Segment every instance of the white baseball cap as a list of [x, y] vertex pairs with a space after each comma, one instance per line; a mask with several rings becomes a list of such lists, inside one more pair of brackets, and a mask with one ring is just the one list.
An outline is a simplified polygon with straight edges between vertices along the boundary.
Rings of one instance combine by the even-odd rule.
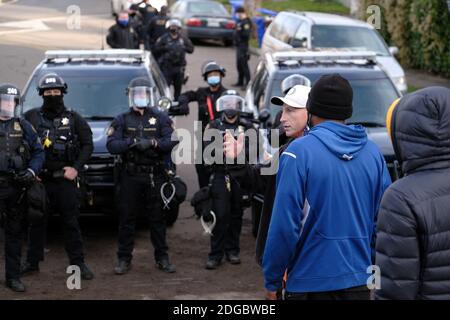
[[309, 91], [310, 93], [311, 88], [306, 86], [300, 85], [296, 85], [290, 89], [284, 97], [275, 96], [270, 99], [272, 104], [281, 106], [285, 104], [295, 108], [306, 108], [306, 103], [308, 99]]

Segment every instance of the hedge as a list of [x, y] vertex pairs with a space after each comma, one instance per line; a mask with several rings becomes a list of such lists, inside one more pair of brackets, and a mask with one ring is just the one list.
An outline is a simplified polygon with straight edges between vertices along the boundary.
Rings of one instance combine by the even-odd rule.
[[381, 10], [381, 28], [380, 33], [390, 45], [394, 45], [400, 48], [398, 57], [403, 66], [421, 69], [446, 76], [450, 76], [450, 14], [446, 0], [361, 0], [362, 4], [360, 7], [359, 17], [365, 20], [372, 14], [366, 12], [367, 7], [371, 5], [378, 5]]

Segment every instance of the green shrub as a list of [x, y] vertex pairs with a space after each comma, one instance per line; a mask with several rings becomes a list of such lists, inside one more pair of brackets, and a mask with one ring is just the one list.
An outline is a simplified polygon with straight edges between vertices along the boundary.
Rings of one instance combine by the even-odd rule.
[[444, 75], [450, 77], [450, 16], [446, 0], [363, 0], [359, 16], [367, 20], [366, 8], [370, 5], [378, 5], [381, 9], [381, 34], [389, 44], [399, 46], [399, 59], [402, 64], [409, 67], [417, 68]]

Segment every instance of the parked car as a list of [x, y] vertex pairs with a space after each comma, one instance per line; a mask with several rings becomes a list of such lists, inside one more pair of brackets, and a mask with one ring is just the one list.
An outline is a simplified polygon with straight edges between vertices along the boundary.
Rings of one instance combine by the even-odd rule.
[[407, 93], [407, 85], [404, 71], [394, 56], [398, 53], [398, 48], [394, 47], [388, 47], [383, 39], [372, 25], [365, 22], [337, 15], [312, 12], [280, 12], [268, 28], [265, 33], [262, 44], [262, 53], [281, 51], [279, 50], [290, 50], [293, 48], [305, 48], [311, 50], [319, 48], [351, 48], [355, 50], [366, 50], [375, 52], [377, 61], [394, 83], [401, 93]]
[[119, 114], [125, 112], [129, 109], [127, 96], [125, 90], [132, 79], [138, 77], [147, 77], [156, 87], [155, 95], [158, 100], [165, 103], [173, 97], [157, 64], [150, 53], [139, 50], [80, 50], [46, 51], [44, 60], [35, 68], [26, 85], [23, 92], [23, 113], [31, 109], [42, 106], [42, 98], [36, 89], [40, 78], [47, 73], [55, 72], [63, 78], [68, 85], [68, 92], [64, 98], [66, 106], [77, 112], [87, 120], [93, 132], [94, 150], [90, 160], [85, 168], [84, 175], [86, 182], [82, 213], [112, 213], [114, 206], [115, 184], [114, 166], [117, 159], [106, 150], [107, 131], [112, 120]]
[[[401, 96], [401, 94], [388, 76], [378, 64], [376, 54], [372, 52], [332, 52], [328, 51], [316, 52], [306, 51], [302, 52], [296, 51], [287, 51], [274, 53], [266, 53], [259, 63], [246, 92], [246, 104], [249, 112], [253, 112], [254, 118], [258, 118], [264, 127], [270, 129], [277, 113], [281, 110], [280, 106], [271, 104], [270, 100], [272, 96], [281, 96], [281, 82], [288, 76], [294, 74], [300, 74], [308, 78], [313, 83], [324, 74], [339, 73], [350, 82], [353, 89], [353, 116], [345, 122], [364, 125], [370, 139], [377, 144], [385, 158], [391, 176], [394, 181], [397, 177], [397, 172], [395, 168], [395, 154], [386, 130], [385, 118], [388, 108], [393, 101]], [[255, 236], [258, 228], [261, 209], [264, 198], [260, 193], [253, 196], [252, 210], [253, 232]]]
[[233, 41], [233, 34], [235, 26], [235, 22], [231, 15], [221, 3], [213, 1], [203, 0], [179, 0], [170, 7], [170, 14], [171, 18], [176, 18], [180, 20], [190, 39], [211, 39], [222, 40], [226, 46], [232, 45]]
[[[129, 9], [132, 4], [137, 4], [143, 1], [141, 0], [111, 0], [111, 11], [112, 15], [115, 15], [121, 12], [121, 11], [125, 11]], [[167, 0], [150, 0], [149, 3], [159, 11], [161, 7], [165, 5], [167, 6], [168, 5]]]

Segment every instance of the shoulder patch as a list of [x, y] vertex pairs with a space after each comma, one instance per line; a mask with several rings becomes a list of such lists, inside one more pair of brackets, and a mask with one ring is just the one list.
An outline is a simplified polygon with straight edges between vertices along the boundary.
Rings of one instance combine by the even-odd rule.
[[108, 137], [113, 135], [115, 131], [114, 127], [112, 126], [110, 126], [107, 131], [107, 133], [106, 133]]

